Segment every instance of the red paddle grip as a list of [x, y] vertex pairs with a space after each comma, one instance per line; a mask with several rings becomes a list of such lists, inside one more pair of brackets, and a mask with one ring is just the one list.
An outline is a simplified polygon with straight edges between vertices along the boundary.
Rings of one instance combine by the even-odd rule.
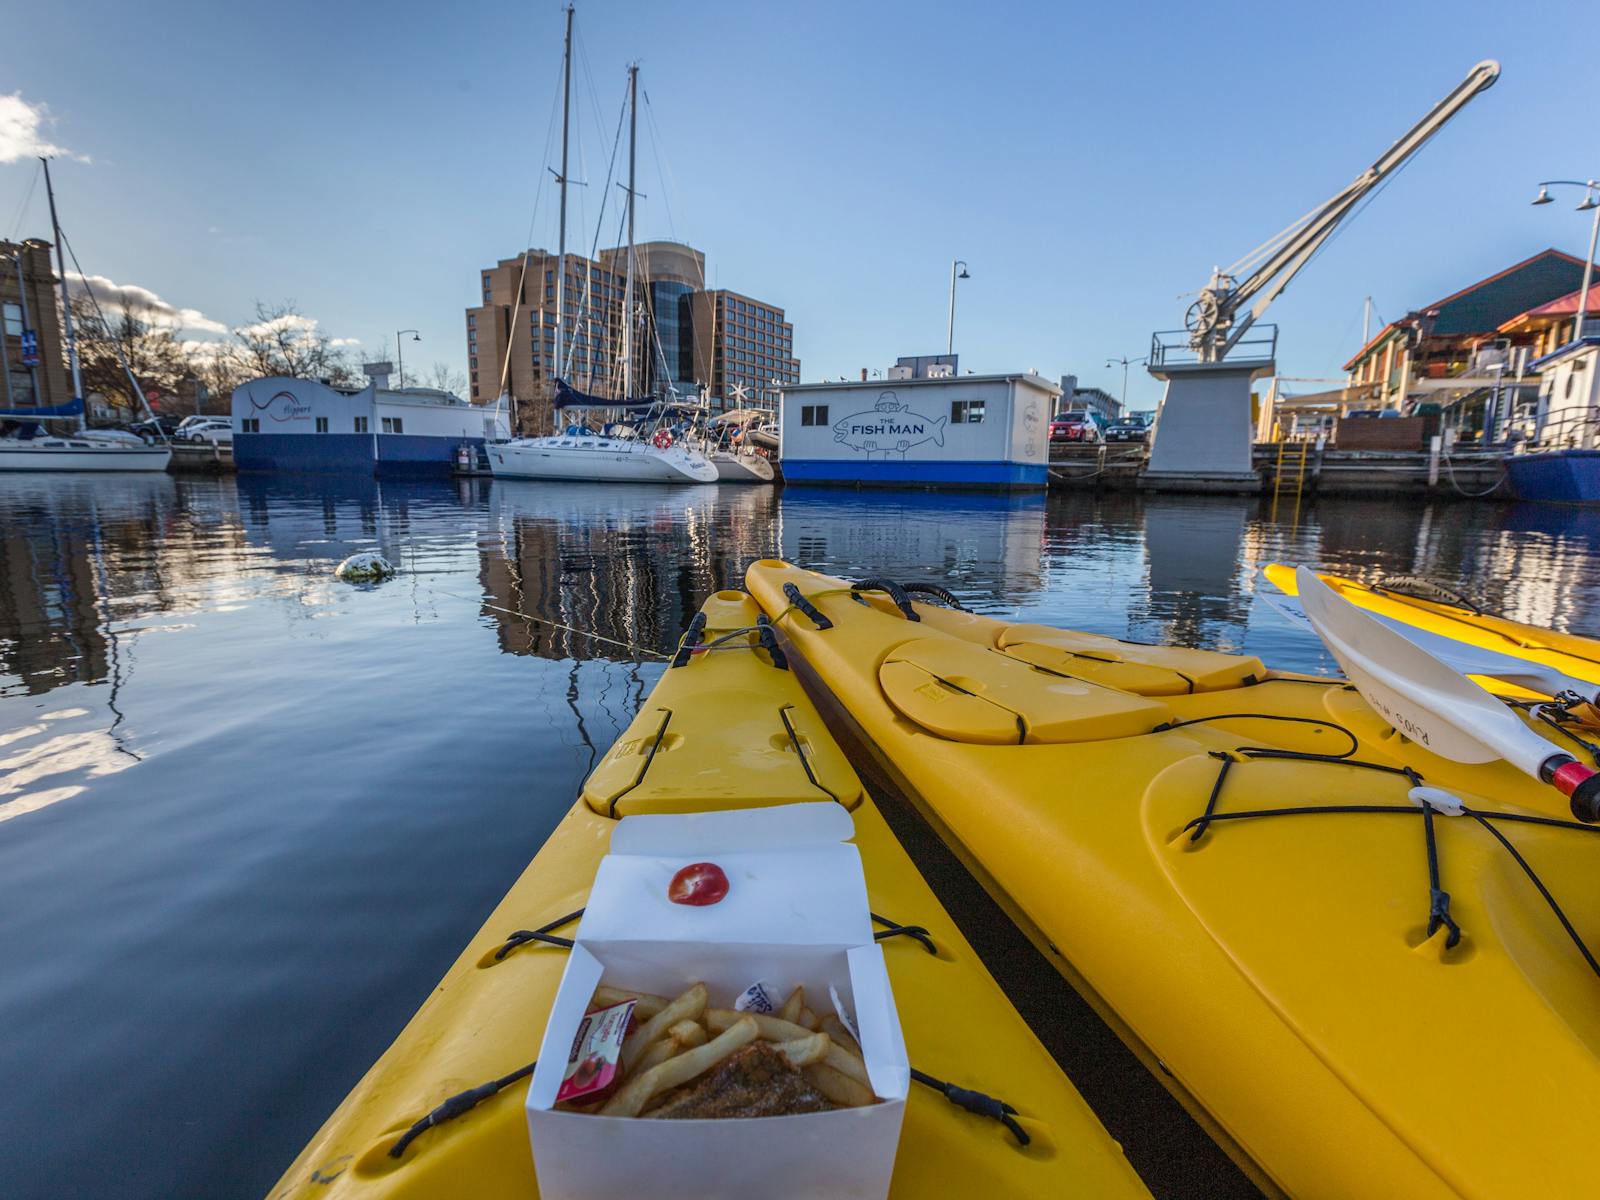
[[1551, 784], [1570, 799], [1572, 813], [1578, 820], [1588, 823], [1600, 822], [1600, 773], [1576, 761], [1569, 761], [1555, 768], [1550, 777]]

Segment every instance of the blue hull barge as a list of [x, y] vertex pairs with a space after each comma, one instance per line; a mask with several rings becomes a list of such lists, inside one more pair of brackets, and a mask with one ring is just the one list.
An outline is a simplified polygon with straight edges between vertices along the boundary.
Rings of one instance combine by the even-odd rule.
[[445, 391], [423, 388], [389, 389], [376, 380], [364, 389], [342, 389], [318, 381], [268, 376], [239, 386], [232, 395], [233, 457], [240, 473], [349, 474], [388, 478], [445, 478], [460, 464], [478, 466], [486, 441], [508, 437], [504, 414], [492, 407], [473, 405]]

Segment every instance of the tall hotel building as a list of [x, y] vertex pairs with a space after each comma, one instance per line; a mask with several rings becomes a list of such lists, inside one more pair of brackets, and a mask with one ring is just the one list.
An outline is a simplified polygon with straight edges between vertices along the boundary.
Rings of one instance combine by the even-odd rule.
[[[568, 253], [563, 365], [555, 365], [557, 255], [535, 249], [480, 271], [481, 304], [466, 311], [471, 400], [492, 403], [501, 393], [502, 371], [523, 432], [545, 432], [552, 427], [551, 406], [557, 374], [578, 390], [609, 398], [622, 396], [623, 305], [626, 280], [626, 248], [601, 250], [597, 260]], [[799, 381], [799, 362], [793, 356], [792, 328], [780, 308], [725, 290], [704, 291], [704, 253], [683, 244], [656, 241], [636, 245], [633, 395], [664, 395], [671, 389], [691, 400], [705, 387], [716, 409], [742, 395], [748, 403], [776, 405], [778, 387]]]

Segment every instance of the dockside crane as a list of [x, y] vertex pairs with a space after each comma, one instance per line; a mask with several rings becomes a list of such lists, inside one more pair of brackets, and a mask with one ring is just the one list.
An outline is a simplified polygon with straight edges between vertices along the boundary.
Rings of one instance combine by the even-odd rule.
[[1251, 458], [1250, 383], [1275, 371], [1276, 329], [1265, 325], [1247, 338], [1264, 313], [1341, 226], [1475, 97], [1493, 85], [1500, 73], [1499, 63], [1487, 59], [1473, 67], [1466, 77], [1346, 187], [1228, 267], [1216, 269], [1185, 314], [1185, 329], [1153, 334], [1148, 371], [1168, 384], [1152, 437], [1146, 478], [1157, 487], [1163, 477], [1190, 482], [1204, 480], [1234, 491], [1255, 481]]
[[1221, 361], [1349, 216], [1388, 178], [1392, 176], [1474, 98], [1494, 84], [1501, 70], [1497, 61], [1487, 59], [1473, 67], [1466, 77], [1370, 166], [1336, 194], [1225, 269], [1216, 269], [1185, 315], [1190, 347], [1205, 362]]

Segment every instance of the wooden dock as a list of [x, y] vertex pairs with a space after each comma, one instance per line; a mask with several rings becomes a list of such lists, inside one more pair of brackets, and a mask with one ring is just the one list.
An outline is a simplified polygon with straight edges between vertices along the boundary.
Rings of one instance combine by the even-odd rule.
[[196, 444], [172, 443], [172, 457], [168, 467], [169, 473], [218, 475], [236, 473], [231, 444], [221, 443], [217, 444], [207, 443]]
[[[1442, 499], [1512, 500], [1499, 452], [1468, 452], [1460, 450], [1435, 456], [1426, 451], [1343, 450], [1307, 442], [1259, 443], [1253, 448], [1255, 482], [1220, 486], [1199, 478], [1189, 487], [1180, 480], [1162, 479], [1161, 491], [1226, 491], [1293, 499], [1295, 495], [1420, 496]], [[1049, 486], [1054, 489], [1127, 491], [1151, 490], [1151, 482], [1142, 477], [1147, 454], [1142, 444], [1052, 444]]]

